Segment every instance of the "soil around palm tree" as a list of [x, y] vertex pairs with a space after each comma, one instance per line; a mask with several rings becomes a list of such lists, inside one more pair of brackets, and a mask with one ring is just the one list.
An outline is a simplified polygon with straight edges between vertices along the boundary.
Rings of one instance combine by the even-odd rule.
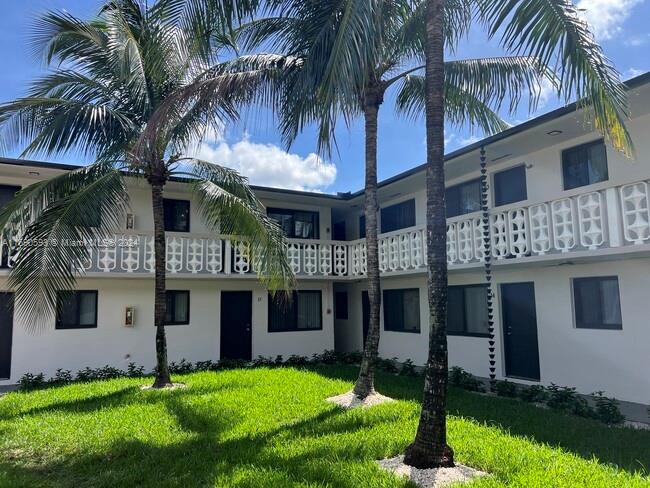
[[364, 397], [357, 396], [353, 389], [343, 394], [327, 398], [326, 401], [337, 405], [345, 409], [366, 408], [394, 401], [392, 398], [380, 394], [373, 390], [371, 393]]
[[469, 482], [475, 478], [487, 476], [488, 473], [460, 464], [450, 467], [419, 469], [404, 463], [404, 455], [378, 461], [379, 466], [395, 475], [405, 477], [421, 488], [440, 488], [452, 485], [457, 486], [456, 484]]
[[185, 388], [188, 386], [184, 383], [167, 383], [161, 386], [153, 385], [143, 385], [139, 388], [143, 391], [156, 390], [175, 390]]

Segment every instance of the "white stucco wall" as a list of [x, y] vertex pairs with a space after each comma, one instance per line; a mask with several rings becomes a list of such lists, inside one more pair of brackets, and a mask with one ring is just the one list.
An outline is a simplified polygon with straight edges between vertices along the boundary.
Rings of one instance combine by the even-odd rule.
[[[0, 381], [0, 385], [14, 383], [26, 372], [52, 374], [59, 368], [76, 371], [85, 367], [99, 367], [107, 364], [124, 369], [130, 361], [150, 369], [155, 365], [153, 314], [153, 281], [149, 279], [109, 279], [84, 279], [79, 284], [79, 289], [98, 290], [98, 327], [93, 329], [55, 330], [53, 322], [46, 330], [39, 333], [29, 333], [17, 316], [14, 322], [11, 379]], [[322, 291], [323, 301], [322, 330], [269, 333], [267, 317], [268, 297], [266, 289], [252, 280], [167, 280], [168, 289], [190, 290], [190, 325], [166, 326], [170, 362], [184, 358], [193, 362], [201, 360], [218, 360], [220, 352], [220, 290], [249, 290], [253, 291], [252, 356], [309, 355], [334, 348], [334, 333], [332, 309], [331, 284], [322, 282], [309, 282], [299, 288]], [[135, 306], [135, 328], [123, 327], [124, 311], [127, 306]], [[4, 289], [4, 282], [0, 280], [0, 289]]]
[[[536, 304], [541, 383], [575, 387], [581, 392], [586, 393], [601, 390], [620, 399], [642, 403], [650, 403], [650, 320], [650, 302], [647, 297], [650, 286], [650, 259], [630, 259], [581, 265], [536, 267], [523, 270], [506, 271], [497, 269], [494, 274], [495, 306], [495, 331], [497, 346], [497, 376], [503, 379], [505, 372], [499, 286], [503, 283], [534, 282]], [[575, 329], [571, 286], [571, 279], [585, 276], [618, 276], [623, 324], [623, 330]], [[428, 346], [428, 333], [425, 277], [382, 279], [382, 288], [420, 288], [421, 334], [383, 331], [383, 313], [379, 353], [384, 358], [412, 359], [416, 364], [423, 365], [426, 361]], [[449, 336], [449, 364], [460, 366], [476, 375], [488, 377], [488, 346], [486, 338]], [[345, 344], [346, 350], [359, 350], [361, 346], [361, 308], [360, 295], [365, 286], [360, 283], [352, 286], [351, 295], [356, 298], [350, 310], [350, 321], [345, 328], [337, 327], [337, 333], [345, 333], [347, 337], [336, 342]], [[449, 281], [451, 285], [484, 283], [483, 273], [478, 272], [468, 273], [451, 273]]]

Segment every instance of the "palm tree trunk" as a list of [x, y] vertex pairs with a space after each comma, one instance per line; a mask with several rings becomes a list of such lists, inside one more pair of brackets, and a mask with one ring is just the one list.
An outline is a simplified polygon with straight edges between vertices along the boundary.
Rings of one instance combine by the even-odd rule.
[[156, 366], [154, 388], [163, 388], [172, 384], [168, 367], [166, 335], [165, 331], [166, 299], [166, 248], [164, 222], [163, 189], [164, 185], [164, 179], [150, 179], [151, 188], [154, 228], [155, 285], [154, 310], [154, 324], [156, 328]]
[[359, 375], [353, 390], [354, 394], [363, 399], [374, 392], [374, 375], [380, 335], [380, 310], [381, 298], [379, 268], [377, 211], [378, 207], [377, 196], [377, 131], [379, 107], [383, 100], [382, 92], [378, 89], [370, 91], [364, 96], [363, 105], [365, 124], [365, 215], [366, 237], [367, 273], [369, 308], [369, 325]]
[[444, 157], [444, 99], [443, 95], [444, 71], [443, 0], [427, 0], [426, 11], [426, 79], [425, 83], [426, 101], [427, 169], [426, 173], [427, 199], [427, 244], [429, 323], [430, 327], [428, 360], [426, 366], [422, 409], [419, 424], [414, 442], [407, 448], [404, 463], [419, 468], [429, 468], [453, 465], [453, 450], [447, 445], [446, 432], [446, 405], [448, 364], [446, 328], [447, 316], [447, 274]]

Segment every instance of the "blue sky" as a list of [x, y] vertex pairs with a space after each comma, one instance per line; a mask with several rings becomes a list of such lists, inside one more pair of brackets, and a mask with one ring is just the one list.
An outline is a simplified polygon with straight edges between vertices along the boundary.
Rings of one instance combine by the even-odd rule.
[[[202, 156], [234, 168], [246, 175], [256, 184], [331, 192], [357, 190], [363, 186], [363, 127], [360, 120], [348, 129], [341, 124], [338, 135], [338, 153], [324, 161], [314, 154], [315, 146], [314, 131], [307, 130], [288, 151], [281, 145], [272, 120], [248, 117], [235, 127], [227, 127], [222, 135], [212, 137], [197, 150]], [[43, 62], [31, 53], [28, 41], [28, 34], [34, 18], [47, 9], [65, 9], [77, 16], [88, 17], [95, 13], [100, 0], [31, 0], [4, 2], [0, 18], [1, 64], [4, 68], [0, 76], [0, 101], [5, 102], [24, 94], [31, 79], [44, 72]], [[577, 4], [583, 11], [605, 52], [626, 79], [650, 70], [650, 30], [646, 21], [650, 18], [650, 0], [579, 0]], [[378, 161], [380, 180], [422, 163], [425, 156], [424, 130], [422, 121], [405, 120], [394, 114], [392, 97], [389, 93], [380, 111]], [[494, 42], [487, 42], [483, 31], [473, 32], [454, 57], [459, 58], [482, 57], [501, 54]], [[472, 132], [470, 127], [447, 127], [445, 135], [447, 152], [476, 140], [481, 134]], [[551, 110], [561, 104], [545, 90], [537, 114]], [[512, 124], [528, 119], [533, 115], [528, 113], [526, 104], [522, 103], [523, 108], [514, 114], [501, 114]], [[74, 155], [55, 159], [62, 162], [85, 163]]]

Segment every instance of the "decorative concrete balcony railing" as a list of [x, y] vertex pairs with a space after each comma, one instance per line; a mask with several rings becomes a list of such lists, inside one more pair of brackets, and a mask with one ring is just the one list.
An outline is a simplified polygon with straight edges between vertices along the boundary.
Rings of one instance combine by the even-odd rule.
[[[497, 263], [515, 263], [530, 259], [551, 259], [595, 255], [602, 250], [631, 249], [644, 244], [650, 244], [650, 195], [648, 182], [643, 181], [614, 187], [574, 194], [560, 199], [521, 206], [513, 205], [488, 211], [489, 231], [493, 260]], [[250, 261], [247, 243], [223, 236], [168, 233], [166, 249], [166, 267], [169, 275], [192, 276], [254, 276], [254, 264]], [[302, 240], [288, 239], [286, 252], [291, 270], [301, 278], [357, 279], [365, 275], [367, 255], [365, 239], [349, 241]], [[153, 238], [151, 234], [130, 234], [124, 233], [90, 248], [90, 258], [78, 267], [94, 275], [107, 273], [123, 275], [154, 273]], [[423, 225], [379, 235], [379, 263], [382, 274], [405, 274], [424, 271], [426, 266], [426, 234]], [[484, 223], [480, 213], [447, 219], [447, 259], [451, 269], [481, 264], [485, 258]], [[3, 264], [11, 265], [11, 256], [16, 247], [3, 241]]]

